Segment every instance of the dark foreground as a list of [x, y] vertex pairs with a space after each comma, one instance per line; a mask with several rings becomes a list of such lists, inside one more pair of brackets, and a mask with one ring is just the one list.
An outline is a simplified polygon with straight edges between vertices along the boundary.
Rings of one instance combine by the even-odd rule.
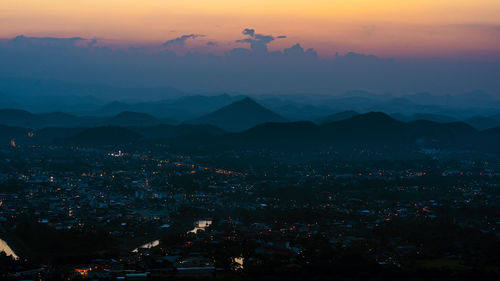
[[16, 260], [3, 254], [0, 258], [0, 280], [312, 280], [500, 280], [500, 163], [498, 155], [461, 152], [419, 151], [399, 157], [387, 157], [375, 151], [358, 150], [349, 155], [341, 155], [332, 150], [309, 153], [284, 153], [269, 149], [237, 150], [209, 153], [175, 151], [161, 145], [131, 145], [86, 147], [43, 145], [3, 148], [0, 152], [0, 236], [20, 258]]

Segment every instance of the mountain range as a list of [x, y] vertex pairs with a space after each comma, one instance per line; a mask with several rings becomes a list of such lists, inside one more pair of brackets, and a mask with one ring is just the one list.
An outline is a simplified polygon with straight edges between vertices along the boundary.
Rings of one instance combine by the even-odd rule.
[[11, 109], [0, 109], [0, 124], [10, 126], [15, 126], [31, 128], [60, 127], [96, 126], [103, 126], [107, 125], [116, 126], [135, 126], [163, 124], [173, 124], [175, 121], [166, 118], [160, 119], [148, 114], [128, 111], [124, 111], [114, 116], [107, 117], [87, 116], [78, 116], [60, 112], [43, 113], [35, 114], [23, 110]]
[[286, 122], [286, 119], [259, 104], [250, 98], [246, 98], [223, 107], [213, 112], [192, 120], [185, 122], [191, 124], [209, 124], [217, 126], [228, 131], [243, 131], [259, 124], [271, 122]]
[[[32, 128], [41, 128], [54, 126], [61, 127], [90, 126], [134, 126], [166, 124], [175, 124], [182, 120], [188, 124], [201, 124], [205, 123], [218, 126], [228, 131], [241, 131], [264, 122], [307, 121], [313, 121], [318, 124], [342, 120], [359, 115], [359, 111], [352, 110], [332, 112], [326, 106], [300, 105], [287, 101], [281, 101], [277, 98], [265, 97], [263, 101], [272, 106], [264, 106], [253, 99], [243, 96], [218, 95], [220, 96], [188, 96], [173, 100], [144, 103], [130, 104], [122, 102], [112, 102], [97, 110], [84, 115], [76, 115], [60, 111], [44, 113], [31, 113], [27, 111], [18, 109], [0, 109], [0, 124]], [[401, 113], [391, 113], [390, 116], [400, 121], [407, 122], [419, 120], [425, 120], [443, 123], [457, 122], [462, 121], [479, 130], [483, 130], [500, 126], [500, 114], [482, 115], [474, 115], [464, 118], [460, 118], [442, 114], [424, 113], [405, 114]], [[281, 112], [272, 111], [268, 108], [275, 108]], [[275, 105], [282, 103], [281, 107]], [[164, 116], [174, 116], [170, 118]]]
[[257, 144], [276, 148], [285, 146], [297, 148], [325, 148], [329, 147], [340, 148], [352, 148], [356, 147], [394, 149], [415, 149], [419, 147], [436, 147], [459, 148], [479, 132], [467, 124], [461, 122], [444, 124], [430, 121], [415, 121], [407, 123], [396, 120], [383, 113], [368, 113], [354, 116], [354, 117], [321, 125], [317, 125], [311, 122], [296, 122], [283, 124], [275, 123], [268, 123], [256, 126], [242, 133], [228, 136], [226, 145], [233, 143], [239, 144], [243, 147], [251, 147]]
[[51, 127], [37, 130], [33, 130], [20, 127], [0, 126], [0, 141], [6, 146], [12, 139], [20, 143], [46, 143], [89, 145], [115, 145], [146, 141], [170, 145], [172, 149], [194, 149], [210, 151], [223, 150], [272, 149], [291, 151], [322, 150], [349, 151], [353, 149], [373, 151], [418, 151], [425, 149], [496, 152], [500, 152], [500, 127], [480, 131], [463, 122], [441, 123], [424, 120], [405, 122], [397, 120], [386, 114], [378, 112], [371, 112], [346, 119], [318, 125], [310, 121], [292, 122], [269, 122], [257, 125], [241, 132], [227, 132], [210, 124], [153, 125], [120, 127], [110, 126], [67, 128]]
[[[170, 87], [123, 88], [106, 85], [100, 85], [45, 79], [2, 77], [0, 81], [0, 108], [26, 110], [33, 113], [64, 112], [79, 116], [112, 116], [124, 111], [129, 111], [149, 114], [160, 119], [166, 118], [178, 122], [185, 122], [210, 113], [245, 97], [239, 93], [219, 93], [215, 92], [189, 93]], [[305, 120], [314, 121], [332, 114], [348, 110], [362, 113], [379, 111], [391, 114], [399, 113], [408, 116], [419, 114], [442, 115], [458, 120], [464, 120], [477, 116], [489, 117], [500, 113], [500, 98], [481, 91], [453, 95], [424, 93], [408, 94], [398, 96], [362, 91], [348, 91], [343, 93], [321, 94], [302, 93], [281, 95], [269, 94], [251, 95], [251, 98], [272, 111], [290, 121], [298, 121]]]
[[461, 121], [444, 115], [430, 114], [415, 114], [411, 115], [395, 114], [390, 115], [379, 112], [359, 113], [355, 111], [345, 111], [329, 115], [314, 122], [308, 121], [290, 121], [246, 96], [228, 104], [212, 112], [176, 125], [171, 120], [140, 112], [124, 111], [112, 116], [78, 116], [60, 112], [34, 114], [26, 111], [9, 109], [0, 110], [0, 141], [6, 145], [12, 138], [21, 143], [45, 143], [102, 145], [107, 144], [124, 144], [147, 140], [165, 142], [174, 146], [186, 148], [193, 147], [212, 149], [230, 149], [272, 148], [302, 150], [300, 149], [325, 149], [329, 148], [342, 149], [364, 148], [394, 150], [417, 150], [426, 148], [497, 151], [500, 140], [500, 114], [487, 117], [477, 116]]

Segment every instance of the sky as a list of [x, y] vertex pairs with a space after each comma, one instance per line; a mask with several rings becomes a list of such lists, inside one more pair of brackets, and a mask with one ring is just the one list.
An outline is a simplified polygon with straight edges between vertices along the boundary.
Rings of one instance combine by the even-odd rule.
[[19, 78], [52, 80], [119, 87], [172, 87], [191, 93], [288, 94], [306, 93], [333, 94], [349, 91], [363, 91], [400, 95], [428, 92], [435, 94], [456, 94], [479, 91], [500, 98], [500, 1], [492, 0], [237, 0], [0, 0], [0, 79]]
[[190, 40], [186, 47], [200, 51], [208, 49], [205, 43], [213, 42], [209, 51], [219, 53], [242, 45], [237, 43], [242, 29], [251, 27], [263, 33], [286, 36], [283, 40], [277, 40], [268, 46], [272, 50], [282, 49], [299, 42], [309, 48], [315, 48], [320, 56], [330, 56], [338, 52], [342, 53], [353, 52], [373, 54], [382, 57], [427, 57], [460, 56], [486, 57], [500, 54], [500, 1], [495, 0], [291, 0], [90, 0], [0, 0], [0, 38], [10, 38], [20, 35], [39, 37], [72, 37], [97, 38], [110, 45], [131, 44], [156, 44], [185, 35], [195, 34], [202, 35], [195, 40]]

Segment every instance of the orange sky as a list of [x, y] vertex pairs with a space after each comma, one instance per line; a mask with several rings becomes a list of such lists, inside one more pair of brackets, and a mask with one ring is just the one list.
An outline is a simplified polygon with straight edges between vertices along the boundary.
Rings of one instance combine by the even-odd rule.
[[500, 54], [500, 0], [277, 0], [70, 0], [0, 0], [0, 38], [7, 38], [22, 34], [29, 36], [39, 36], [99, 38], [111, 43], [157, 44], [184, 34], [202, 34], [206, 37], [189, 41], [186, 47], [197, 49], [208, 41], [214, 41], [219, 44], [212, 51], [221, 51], [244, 45], [233, 42], [242, 38], [241, 29], [254, 28], [259, 33], [277, 36], [286, 35], [286, 39], [277, 40], [269, 45], [269, 49], [280, 49], [299, 42], [306, 48], [313, 47], [323, 56], [350, 51], [369, 53], [381, 56], [427, 56]]

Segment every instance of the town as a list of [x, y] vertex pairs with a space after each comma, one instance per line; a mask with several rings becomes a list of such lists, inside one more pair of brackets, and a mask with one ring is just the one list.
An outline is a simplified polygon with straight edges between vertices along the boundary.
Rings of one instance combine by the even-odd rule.
[[[15, 145], [0, 150], [0, 224], [2, 280], [162, 280], [166, 278], [184, 280], [238, 278], [245, 280], [303, 279], [313, 275], [319, 278], [384, 279], [424, 278], [436, 275], [461, 279], [475, 274], [485, 280], [499, 277], [500, 223], [500, 160], [485, 156], [460, 160], [436, 153], [411, 160], [347, 160], [328, 151], [297, 161], [297, 155], [276, 155], [275, 151], [251, 150], [211, 155], [193, 153], [189, 155], [155, 146], [134, 146], [93, 148], [47, 145], [27, 146]], [[317, 160], [326, 155], [328, 161]]]

